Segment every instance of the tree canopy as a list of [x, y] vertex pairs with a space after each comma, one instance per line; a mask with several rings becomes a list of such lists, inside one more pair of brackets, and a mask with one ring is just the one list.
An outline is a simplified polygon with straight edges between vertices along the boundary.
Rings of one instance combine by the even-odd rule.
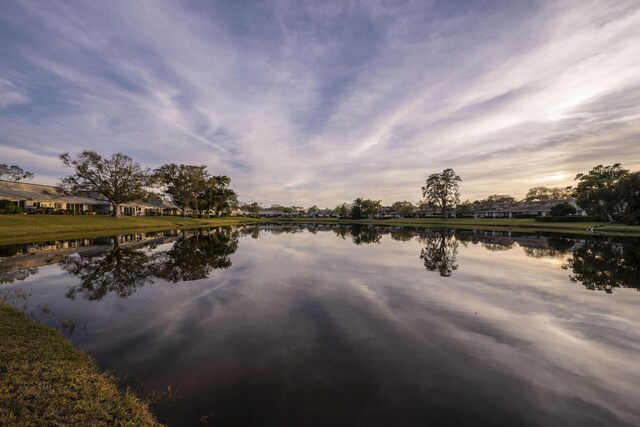
[[191, 206], [195, 206], [197, 211], [199, 206], [200, 196], [206, 191], [209, 176], [204, 165], [198, 166], [194, 165], [176, 164], [172, 163], [161, 166], [154, 171], [156, 179], [163, 185], [165, 194], [167, 193], [174, 203], [182, 208], [182, 216], [186, 216], [186, 209]]
[[368, 199], [358, 198], [353, 201], [351, 208], [351, 217], [354, 219], [359, 219], [371, 217], [375, 215], [381, 209], [382, 205], [380, 200], [374, 200]]
[[573, 190], [571, 186], [565, 187], [553, 187], [537, 186], [529, 189], [524, 199], [528, 201], [545, 200], [562, 200], [571, 198]]
[[551, 208], [549, 214], [552, 216], [562, 216], [575, 215], [577, 211], [574, 206], [568, 203], [564, 202], [556, 205]]
[[203, 191], [199, 196], [200, 200], [200, 206], [208, 211], [213, 210], [215, 215], [218, 216], [222, 213], [230, 213], [231, 209], [237, 206], [237, 194], [230, 187], [231, 179], [227, 176], [222, 175], [218, 176], [212, 176], [206, 181], [206, 185]]
[[454, 207], [460, 202], [459, 183], [461, 179], [450, 167], [441, 173], [436, 173], [429, 175], [424, 186], [422, 188], [422, 193], [425, 200], [429, 205], [441, 210], [443, 218], [447, 218], [447, 210]]
[[403, 216], [412, 214], [416, 208], [416, 206], [412, 203], [408, 201], [399, 201], [397, 202], [396, 202], [391, 205], [391, 209], [396, 212]]
[[474, 202], [475, 204], [498, 203], [507, 203], [513, 205], [517, 202], [516, 198], [512, 196], [508, 195], [506, 195], [495, 194], [489, 196], [485, 199]]
[[640, 224], [640, 172], [633, 172], [619, 181], [617, 190], [623, 213], [623, 221], [629, 224]]
[[16, 165], [10, 165], [2, 163], [0, 165], [0, 179], [12, 181], [19, 181], [23, 179], [30, 179], [33, 177], [33, 173], [24, 170], [20, 167]]
[[71, 193], [96, 193], [101, 195], [109, 201], [113, 208], [112, 216], [116, 217], [120, 216], [119, 208], [120, 204], [144, 197], [147, 187], [153, 183], [149, 171], [126, 155], [121, 153], [114, 154], [108, 159], [93, 151], [83, 151], [74, 159], [67, 153], [61, 154], [60, 159], [66, 167], [74, 168], [74, 174], [62, 179], [59, 186], [63, 191]]
[[621, 163], [619, 163], [609, 166], [598, 165], [586, 174], [578, 174], [575, 179], [578, 183], [574, 191], [577, 204], [584, 209], [593, 214], [606, 218], [608, 221], [613, 222], [616, 216], [620, 214], [624, 207], [624, 201], [620, 199], [618, 185], [620, 181], [630, 175], [629, 171], [622, 168]]

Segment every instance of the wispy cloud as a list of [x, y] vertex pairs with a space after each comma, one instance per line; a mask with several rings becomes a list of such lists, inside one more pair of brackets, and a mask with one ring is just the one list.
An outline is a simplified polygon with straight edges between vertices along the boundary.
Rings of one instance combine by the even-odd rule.
[[[90, 148], [106, 153], [122, 151], [153, 167], [166, 162], [206, 163], [214, 173], [228, 173], [243, 199], [286, 203], [331, 205], [360, 196], [382, 198], [385, 202], [419, 199], [419, 188], [427, 174], [452, 166], [463, 178], [463, 196], [474, 198], [497, 192], [521, 195], [530, 184], [569, 185], [574, 175], [599, 163], [623, 162], [626, 167], [640, 168], [640, 102], [640, 7], [636, 1], [616, 1], [479, 4], [475, 2], [275, 2], [248, 5], [235, 2], [195, 3], [122, 2], [115, 4], [60, 2], [35, 3], [6, 1], [0, 11], [0, 141], [4, 162], [17, 163], [36, 172], [38, 180], [52, 182], [67, 172], [57, 164], [56, 153]], [[32, 160], [50, 157], [50, 165]]]

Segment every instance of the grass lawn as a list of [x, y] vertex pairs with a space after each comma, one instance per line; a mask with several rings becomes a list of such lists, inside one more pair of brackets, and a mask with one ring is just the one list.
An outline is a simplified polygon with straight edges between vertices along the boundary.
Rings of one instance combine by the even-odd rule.
[[63, 215], [0, 215], [0, 244], [5, 244], [95, 237], [138, 232], [193, 228], [201, 227], [244, 224], [258, 221], [250, 218], [222, 218], [200, 219], [165, 216], [128, 217], [114, 218], [106, 216]]
[[0, 425], [13, 426], [23, 425], [82, 426], [153, 426], [158, 424], [146, 405], [129, 392], [120, 393], [112, 377], [100, 372], [93, 361], [85, 354], [73, 348], [72, 344], [59, 332], [29, 319], [19, 311], [0, 302]]

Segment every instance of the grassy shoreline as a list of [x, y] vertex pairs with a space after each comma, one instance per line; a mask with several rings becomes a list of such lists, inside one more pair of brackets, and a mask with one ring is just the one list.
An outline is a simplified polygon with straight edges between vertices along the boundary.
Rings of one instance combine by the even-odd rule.
[[259, 220], [248, 218], [217, 218], [205, 219], [185, 218], [172, 216], [156, 217], [130, 217], [114, 218], [106, 216], [42, 215], [0, 215], [0, 245], [80, 238], [102, 237], [111, 235], [158, 231], [177, 229], [187, 229], [203, 227], [211, 227], [257, 223]]
[[577, 223], [551, 223], [537, 222], [533, 219], [489, 219], [455, 218], [446, 219], [436, 218], [413, 218], [377, 220], [373, 219], [355, 220], [344, 220], [332, 218], [280, 218], [271, 220], [264, 219], [260, 222], [273, 223], [297, 223], [340, 224], [354, 224], [379, 225], [414, 227], [430, 227], [437, 228], [441, 227], [467, 229], [496, 230], [504, 230], [528, 232], [549, 232], [571, 234], [594, 234], [589, 230], [595, 228], [598, 234], [613, 235], [640, 236], [640, 226], [614, 225], [601, 222]]
[[369, 220], [343, 220], [332, 218], [296, 218], [258, 219], [237, 217], [202, 219], [175, 217], [132, 217], [114, 218], [102, 216], [13, 215], [0, 215], [0, 245], [80, 238], [100, 237], [118, 234], [158, 231], [174, 229], [189, 229], [201, 227], [213, 227], [231, 225], [244, 225], [262, 223], [299, 223], [380, 225], [414, 227], [437, 227], [492, 230], [505, 230], [528, 232], [550, 232], [576, 234], [592, 234], [591, 229], [596, 227], [597, 233], [621, 236], [640, 236], [640, 226], [611, 225], [604, 223], [541, 223], [531, 219], [444, 219], [436, 218]]
[[159, 425], [146, 404], [140, 401], [130, 392], [121, 393], [112, 377], [99, 371], [94, 361], [84, 353], [76, 349], [60, 332], [30, 319], [22, 313], [0, 301], [0, 425], [84, 425], [107, 426], [152, 426]]

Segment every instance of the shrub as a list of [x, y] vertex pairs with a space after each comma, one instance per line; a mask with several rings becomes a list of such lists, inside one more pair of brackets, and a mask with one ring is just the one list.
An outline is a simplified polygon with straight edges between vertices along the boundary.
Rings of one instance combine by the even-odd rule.
[[0, 214], [19, 214], [23, 212], [21, 208], [15, 203], [11, 201], [7, 200], [0, 200]]
[[551, 216], [556, 217], [575, 215], [578, 211], [573, 206], [568, 203], [564, 202], [556, 205], [551, 208], [550, 213]]
[[622, 222], [628, 225], [640, 225], [640, 210], [638, 210], [626, 215], [622, 218]]

